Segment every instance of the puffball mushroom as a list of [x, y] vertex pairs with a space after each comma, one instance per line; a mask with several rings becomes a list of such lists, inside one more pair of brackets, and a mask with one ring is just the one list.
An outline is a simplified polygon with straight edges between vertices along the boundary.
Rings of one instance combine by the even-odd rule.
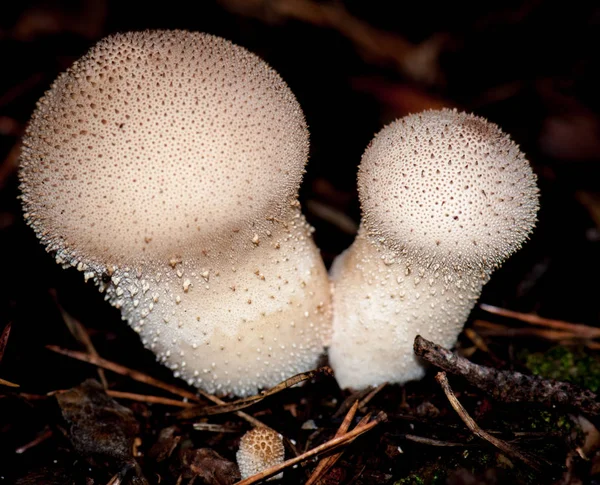
[[188, 382], [211, 392], [247, 395], [315, 366], [330, 332], [330, 292], [326, 270], [311, 237], [311, 228], [300, 213], [297, 193], [307, 159], [308, 133], [302, 111], [292, 92], [276, 72], [254, 54], [217, 36], [183, 31], [146, 31], [113, 35], [101, 41], [57, 79], [38, 104], [24, 137], [20, 176], [25, 218], [49, 251], [66, 267], [75, 267], [95, 283], [160, 360]]
[[[236, 458], [242, 480], [259, 473], [264, 470], [273, 466], [283, 463], [285, 454], [282, 436], [271, 429], [264, 427], [257, 427], [249, 431], [242, 436]], [[271, 478], [271, 480], [279, 479], [283, 476], [283, 472]]]
[[330, 360], [341, 387], [363, 388], [385, 382], [400, 383], [423, 377], [424, 369], [413, 353], [413, 340], [419, 334], [445, 347], [453, 346], [484, 285], [494, 270], [525, 241], [535, 224], [538, 205], [538, 191], [535, 177], [528, 162], [515, 143], [495, 125], [478, 116], [445, 109], [407, 116], [390, 124], [377, 134], [363, 155], [358, 174], [358, 188], [363, 216], [355, 242], [334, 263], [331, 270], [334, 313]]

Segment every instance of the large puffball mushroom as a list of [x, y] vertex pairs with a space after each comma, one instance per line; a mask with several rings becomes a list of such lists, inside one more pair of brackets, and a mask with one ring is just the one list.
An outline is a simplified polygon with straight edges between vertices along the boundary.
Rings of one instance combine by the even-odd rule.
[[[283, 463], [285, 455], [285, 451], [282, 437], [272, 429], [264, 427], [257, 427], [247, 432], [242, 436], [236, 458], [242, 480], [252, 476], [270, 467]], [[283, 478], [283, 472], [270, 479], [272, 480]]]
[[535, 177], [528, 162], [515, 144], [494, 124], [474, 115], [441, 109], [408, 116], [390, 124], [377, 134], [364, 153], [359, 169], [358, 187], [363, 215], [356, 241], [332, 265], [334, 315], [330, 359], [341, 387], [361, 388], [386, 382], [401, 383], [422, 377], [425, 370], [413, 354], [413, 340], [419, 334], [443, 346], [453, 346], [484, 285], [494, 270], [525, 241], [535, 224], [538, 205], [538, 191]]
[[308, 133], [300, 105], [278, 74], [256, 55], [219, 37], [183, 31], [146, 31], [109, 36], [58, 78], [39, 102], [24, 137], [20, 176], [25, 217], [45, 246], [63, 265], [76, 267], [96, 283], [159, 359], [187, 381], [210, 392], [246, 395], [315, 366], [330, 332], [330, 295], [327, 274], [296, 197], [307, 159]]

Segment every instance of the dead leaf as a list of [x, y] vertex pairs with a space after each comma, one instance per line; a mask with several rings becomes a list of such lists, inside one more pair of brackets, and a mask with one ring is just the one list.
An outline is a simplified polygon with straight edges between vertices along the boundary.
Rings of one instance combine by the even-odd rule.
[[177, 434], [181, 431], [175, 426], [171, 426], [161, 430], [159, 434], [157, 442], [153, 445], [148, 454], [148, 457], [158, 463], [167, 459], [171, 456], [181, 440], [181, 435]]
[[138, 433], [139, 426], [131, 410], [121, 405], [105, 394], [103, 388], [96, 380], [88, 379], [79, 386], [56, 395], [63, 416], [70, 426], [69, 437], [77, 452], [85, 458], [94, 461], [112, 461], [121, 466], [134, 462], [133, 451], [134, 440]]
[[184, 472], [184, 478], [200, 477], [206, 485], [231, 485], [240, 479], [239, 471], [236, 464], [224, 458], [212, 449], [206, 448], [190, 449], [183, 451], [181, 457], [183, 466], [187, 469]]

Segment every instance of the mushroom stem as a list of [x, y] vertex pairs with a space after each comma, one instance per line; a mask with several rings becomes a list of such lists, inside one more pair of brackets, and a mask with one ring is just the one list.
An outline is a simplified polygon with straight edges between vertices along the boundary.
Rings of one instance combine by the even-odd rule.
[[339, 384], [343, 388], [363, 388], [387, 382], [404, 382], [422, 378], [426, 369], [412, 351], [415, 335], [421, 335], [446, 347], [453, 346], [488, 277], [487, 273], [442, 267], [438, 264], [416, 264], [402, 254], [396, 254], [380, 243], [370, 241], [367, 231], [362, 226], [353, 245], [334, 261], [330, 274], [334, 287], [333, 332], [329, 358]]
[[[270, 218], [245, 229], [232, 232], [232, 240], [221, 244], [220, 254], [170, 259], [154, 266], [148, 278], [149, 269], [139, 273], [134, 267], [115, 268], [107, 284], [102, 270], [94, 274], [94, 280], [105, 292], [110, 303], [120, 309], [123, 317], [141, 337], [143, 344], [152, 350], [160, 361], [189, 383], [216, 393], [231, 392], [240, 395], [248, 395], [294, 374], [313, 368], [328, 337], [330, 313], [326, 296], [328, 291], [327, 275], [319, 253], [311, 238], [311, 229], [297, 208], [292, 208], [284, 224]], [[227, 254], [227, 264], [223, 263], [223, 254]]]

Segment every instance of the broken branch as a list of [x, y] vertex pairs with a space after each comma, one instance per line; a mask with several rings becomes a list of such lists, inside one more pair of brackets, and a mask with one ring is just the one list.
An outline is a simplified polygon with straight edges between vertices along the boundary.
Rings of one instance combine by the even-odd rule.
[[442, 369], [447, 372], [463, 376], [470, 384], [483, 390], [499, 401], [508, 402], [537, 402], [547, 405], [562, 405], [576, 408], [585, 414], [600, 415], [600, 404], [595, 393], [578, 387], [569, 383], [542, 378], [511, 371], [502, 371], [497, 369], [475, 364], [432, 342], [417, 335], [414, 344], [415, 354], [431, 364]]

